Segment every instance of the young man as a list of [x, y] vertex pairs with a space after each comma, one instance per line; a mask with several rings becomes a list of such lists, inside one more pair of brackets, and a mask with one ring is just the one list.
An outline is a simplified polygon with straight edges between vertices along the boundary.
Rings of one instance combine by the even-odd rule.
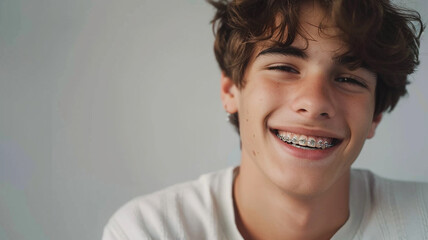
[[367, 171], [350, 169], [360, 152], [366, 139], [372, 138], [384, 112], [393, 109], [400, 97], [406, 93], [407, 75], [413, 72], [418, 63], [419, 38], [423, 27], [418, 13], [396, 8], [387, 0], [333, 0], [327, 1], [245, 0], [225, 1], [209, 1], [218, 9], [213, 22], [216, 30], [215, 53], [221, 69], [221, 95], [224, 107], [240, 134], [242, 151], [240, 166], [202, 176], [199, 180], [174, 186], [156, 193], [135, 199], [120, 209], [111, 219], [105, 229], [103, 239], [283, 239], [428, 239], [428, 184], [410, 183], [383, 179]]

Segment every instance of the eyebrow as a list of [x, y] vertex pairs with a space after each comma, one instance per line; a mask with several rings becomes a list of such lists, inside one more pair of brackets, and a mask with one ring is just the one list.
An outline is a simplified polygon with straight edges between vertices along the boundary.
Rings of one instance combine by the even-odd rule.
[[350, 55], [342, 55], [337, 57], [334, 60], [337, 64], [348, 68], [349, 69], [358, 68], [362, 68], [368, 71], [373, 73], [375, 75], [377, 74], [373, 71], [371, 69], [365, 62], [361, 62], [355, 67], [352, 66], [359, 61], [357, 57]]
[[[258, 57], [262, 55], [277, 54], [289, 56], [292, 56], [304, 59], [308, 59], [308, 55], [302, 49], [291, 46], [283, 47], [274, 46], [266, 49], [260, 52], [257, 56]], [[341, 56], [334, 57], [334, 62], [339, 65], [347, 66], [357, 60], [356, 57], [349, 55], [339, 55]]]
[[[303, 49], [291, 46], [282, 47], [278, 46], [274, 46], [261, 51], [256, 57], [256, 58], [263, 55], [276, 54], [278, 54], [288, 56], [292, 56], [300, 58], [305, 60], [308, 59], [308, 56]], [[350, 55], [341, 55], [334, 58], [334, 62], [338, 65], [343, 67], [350, 68], [350, 65], [358, 59], [354, 56]], [[376, 75], [370, 68], [363, 63], [359, 68], [361, 68], [365, 69], [370, 72], [372, 72]]]
[[304, 52], [304, 50], [291, 46], [284, 47], [280, 47], [274, 46], [276, 47], [271, 47], [264, 50], [259, 53], [256, 58], [263, 55], [276, 54], [278, 54], [288, 56], [292, 56], [304, 59], [308, 59], [308, 55]]
[[359, 60], [354, 56], [350, 55], [342, 55], [340, 56], [339, 56], [335, 58], [335, 62], [341, 65], [350, 65], [350, 64], [355, 62]]

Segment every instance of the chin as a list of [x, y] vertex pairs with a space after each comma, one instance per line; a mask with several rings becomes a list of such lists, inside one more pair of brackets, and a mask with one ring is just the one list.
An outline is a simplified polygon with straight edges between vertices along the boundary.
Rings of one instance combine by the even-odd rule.
[[[307, 169], [297, 169], [288, 167], [287, 169], [282, 170], [278, 168], [271, 175], [271, 181], [284, 192], [293, 195], [297, 197], [308, 198], [319, 196], [328, 191], [336, 184], [344, 180], [340, 180], [346, 175], [344, 173], [340, 174], [337, 171], [332, 173], [328, 171], [311, 171]], [[318, 169], [312, 169], [315, 170], [320, 170]]]

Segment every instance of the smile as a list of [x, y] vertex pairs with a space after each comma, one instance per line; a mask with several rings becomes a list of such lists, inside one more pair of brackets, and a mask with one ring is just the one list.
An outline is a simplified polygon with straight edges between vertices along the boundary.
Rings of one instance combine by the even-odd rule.
[[310, 150], [317, 150], [322, 149], [322, 150], [330, 148], [334, 146], [340, 142], [340, 140], [335, 138], [324, 137], [318, 136], [308, 136], [306, 135], [289, 132], [284, 131], [274, 130], [274, 134], [282, 141], [291, 145], [298, 148]]

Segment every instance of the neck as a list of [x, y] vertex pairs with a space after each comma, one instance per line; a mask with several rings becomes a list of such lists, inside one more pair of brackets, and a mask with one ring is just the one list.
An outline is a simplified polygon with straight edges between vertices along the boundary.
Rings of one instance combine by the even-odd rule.
[[238, 229], [245, 239], [303, 239], [307, 240], [316, 239], [330, 239], [346, 221], [349, 215], [349, 171], [324, 192], [311, 196], [301, 196], [288, 193], [276, 186], [262, 173], [257, 168], [252, 162], [242, 162], [239, 172], [235, 180], [234, 189], [235, 219]]

